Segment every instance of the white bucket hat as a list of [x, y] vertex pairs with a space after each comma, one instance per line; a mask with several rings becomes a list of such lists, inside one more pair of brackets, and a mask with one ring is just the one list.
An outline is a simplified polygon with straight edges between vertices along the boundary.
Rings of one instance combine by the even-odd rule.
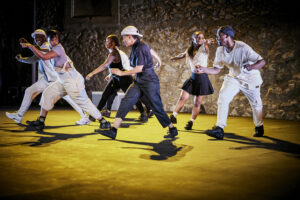
[[47, 37], [45, 31], [41, 29], [36, 29], [31, 35], [31, 36], [33, 39], [36, 34], [43, 35], [46, 37]]
[[143, 35], [139, 33], [138, 29], [136, 27], [132, 26], [128, 26], [124, 28], [121, 33], [122, 37], [124, 35], [136, 35], [140, 37], [143, 37]]

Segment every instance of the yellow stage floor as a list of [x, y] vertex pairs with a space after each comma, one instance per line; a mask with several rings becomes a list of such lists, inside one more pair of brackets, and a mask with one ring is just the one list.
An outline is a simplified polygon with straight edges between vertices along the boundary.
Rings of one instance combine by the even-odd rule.
[[168, 130], [161, 127], [155, 117], [151, 118], [147, 123], [143, 124], [132, 121], [139, 116], [137, 112], [130, 112], [124, 124], [124, 128], [120, 128], [115, 141], [104, 137], [93, 130], [99, 127], [97, 122], [93, 122], [89, 125], [81, 126], [73, 125], [80, 117], [74, 110], [51, 110], [46, 120], [46, 127], [43, 132], [26, 131], [25, 120], [34, 120], [40, 115], [38, 110], [29, 111], [24, 117], [22, 125], [18, 125], [6, 118], [4, 110], [0, 111], [0, 199], [37, 200], [60, 200], [137, 199], [141, 200], [148, 199], [172, 199], [231, 199], [288, 199], [295, 194], [299, 197], [300, 167], [300, 125], [298, 121], [270, 120], [264, 119], [265, 137], [259, 138], [253, 138], [254, 126], [251, 118], [230, 117], [223, 141], [213, 139], [202, 133], [204, 129], [212, 128], [216, 120], [216, 115], [199, 115], [192, 131], [185, 131], [183, 127], [190, 118], [190, 114], [179, 114], [178, 121], [179, 136], [173, 140], [166, 140], [162, 137]]

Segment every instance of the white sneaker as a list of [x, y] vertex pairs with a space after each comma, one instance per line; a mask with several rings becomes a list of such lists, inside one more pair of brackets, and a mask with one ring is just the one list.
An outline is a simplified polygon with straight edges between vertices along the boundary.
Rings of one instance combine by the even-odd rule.
[[23, 118], [16, 113], [12, 113], [6, 112], [6, 116], [17, 123], [21, 123], [22, 119]]
[[76, 125], [86, 125], [90, 124], [90, 119], [89, 121], [88, 117], [85, 117], [81, 118], [78, 122], [77, 120]]

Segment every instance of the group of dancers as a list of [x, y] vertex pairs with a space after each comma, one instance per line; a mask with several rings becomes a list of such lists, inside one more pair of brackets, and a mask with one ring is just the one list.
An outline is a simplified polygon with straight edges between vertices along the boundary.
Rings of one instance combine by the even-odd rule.
[[[40, 115], [36, 121], [27, 121], [28, 126], [41, 131], [45, 126], [45, 120], [48, 113], [59, 99], [64, 98], [82, 117], [76, 124], [81, 125], [89, 124], [91, 120], [99, 120], [100, 126], [95, 131], [112, 139], [116, 138], [118, 129], [129, 111], [136, 105], [140, 113], [139, 121], [145, 122], [154, 113], [162, 127], [170, 127], [165, 138], [175, 138], [178, 134], [178, 130], [173, 124], [177, 124], [177, 117], [190, 95], [194, 95], [194, 102], [191, 119], [186, 123], [185, 130], [191, 130], [195, 120], [200, 111], [200, 107], [204, 96], [213, 94], [214, 90], [207, 74], [218, 74], [225, 65], [230, 71], [225, 77], [219, 93], [217, 117], [217, 123], [213, 128], [205, 131], [206, 134], [218, 139], [223, 139], [228, 115], [229, 105], [236, 94], [240, 91], [246, 96], [251, 105], [255, 127], [254, 137], [260, 137], [264, 135], [262, 107], [262, 101], [260, 95], [260, 88], [262, 80], [259, 70], [265, 65], [265, 60], [248, 45], [241, 41], [234, 40], [235, 32], [232, 27], [228, 26], [219, 27], [217, 34], [218, 47], [212, 68], [208, 68], [209, 47], [214, 41], [206, 38], [201, 31], [196, 31], [192, 36], [192, 42], [185, 52], [171, 58], [172, 62], [185, 57], [187, 66], [191, 69], [191, 76], [182, 86], [182, 91], [172, 114], [168, 116], [163, 107], [160, 92], [160, 86], [158, 77], [154, 70], [155, 67], [159, 68], [162, 62], [157, 53], [141, 40], [143, 36], [135, 26], [126, 26], [121, 33], [123, 42], [126, 47], [131, 47], [131, 53], [129, 59], [124, 52], [119, 49], [120, 43], [116, 34], [107, 36], [105, 45], [110, 53], [104, 62], [86, 76], [86, 80], [90, 80], [94, 75], [108, 68], [110, 73], [105, 79], [108, 83], [105, 88], [98, 107], [93, 104], [86, 93], [83, 76], [75, 69], [72, 61], [67, 55], [59, 40], [59, 33], [55, 30], [44, 31], [39, 28], [32, 33], [36, 46], [27, 42], [20, 42], [22, 47], [32, 49], [34, 57], [25, 58], [20, 55], [16, 57], [18, 61], [28, 63], [39, 62], [39, 80], [25, 90], [25, 94], [20, 109], [15, 113], [6, 113], [7, 117], [20, 124], [23, 116], [28, 109], [33, 99], [42, 91], [42, 96], [40, 101], [41, 111]], [[112, 125], [103, 116], [101, 112], [106, 104], [108, 109], [104, 115], [109, 116], [112, 102], [119, 88], [125, 93]], [[154, 68], [153, 58], [158, 62]], [[90, 114], [88, 118], [85, 113]]]

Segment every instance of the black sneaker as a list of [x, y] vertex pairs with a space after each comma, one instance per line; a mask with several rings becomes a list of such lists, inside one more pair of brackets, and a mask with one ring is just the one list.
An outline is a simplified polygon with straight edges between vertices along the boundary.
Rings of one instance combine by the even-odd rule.
[[147, 114], [148, 118], [151, 118], [154, 114], [152, 110], [148, 110], [150, 111], [147, 111]]
[[111, 128], [110, 122], [106, 121], [102, 123], [101, 121], [100, 124], [99, 128], [102, 129], [106, 129]]
[[90, 115], [89, 116], [89, 120], [93, 122], [97, 121], [96, 120], [95, 118]]
[[95, 129], [94, 131], [99, 133], [104, 136], [108, 137], [112, 139], [115, 139], [117, 134], [117, 128], [116, 130], [113, 126], [111, 129], [107, 130]]
[[222, 128], [218, 126], [214, 126], [211, 130], [208, 130], [204, 131], [207, 135], [215, 138], [218, 139], [222, 140], [224, 136], [224, 132]]
[[169, 130], [168, 134], [163, 137], [165, 138], [173, 138], [178, 135], [178, 132], [176, 127], [172, 127], [174, 128], [169, 128]]
[[142, 113], [136, 121], [145, 123], [146, 122], [148, 121], [148, 116], [144, 113]]
[[183, 127], [187, 130], [192, 130], [193, 122], [192, 121], [188, 121], [185, 127]]
[[45, 126], [44, 122], [43, 122], [38, 119], [35, 121], [26, 121], [26, 122], [30, 127], [35, 129], [38, 130], [43, 130]]
[[170, 119], [173, 124], [177, 124], [177, 121], [176, 116], [175, 118], [173, 114], [171, 114], [170, 117]]
[[263, 124], [262, 126], [256, 127], [255, 128], [255, 134], [252, 136], [257, 137], [262, 137], [264, 134], [264, 129]]
[[102, 116], [106, 117], [110, 117], [111, 113], [110, 111], [106, 110], [101, 112]]

